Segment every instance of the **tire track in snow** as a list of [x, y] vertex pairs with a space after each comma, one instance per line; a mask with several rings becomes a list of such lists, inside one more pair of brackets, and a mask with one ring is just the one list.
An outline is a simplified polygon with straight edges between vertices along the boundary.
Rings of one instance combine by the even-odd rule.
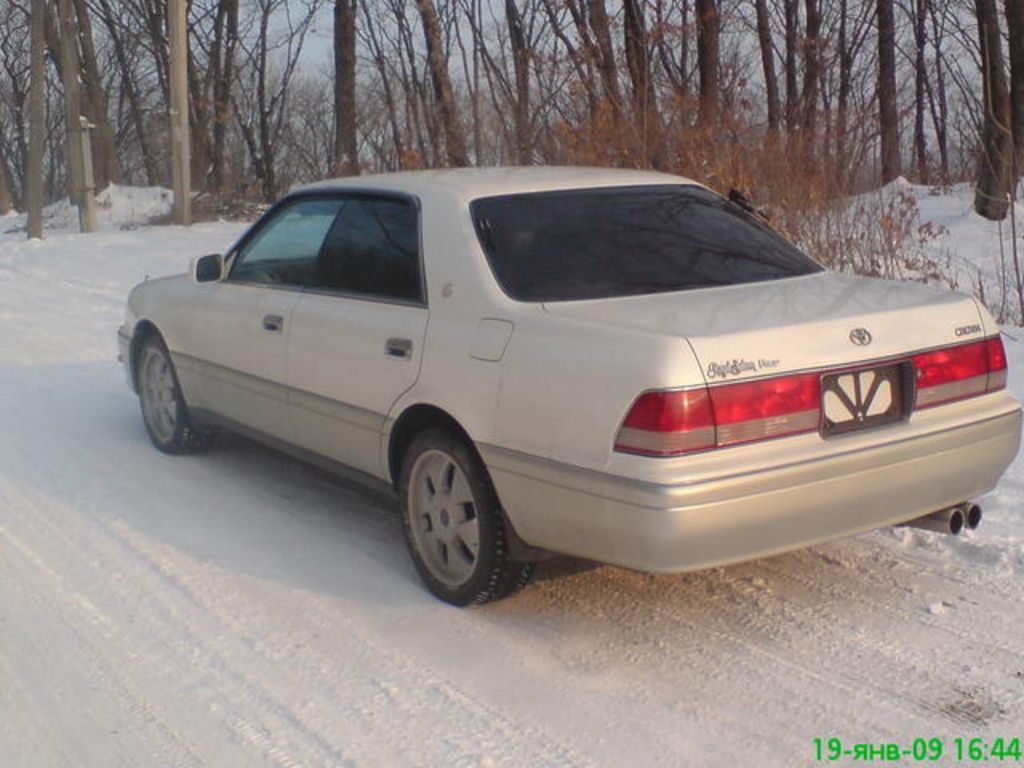
[[[79, 591], [68, 587], [65, 580], [48, 564], [45, 555], [4, 527], [2, 540], [10, 545], [16, 558], [6, 558], [22, 580], [22, 588], [14, 593], [47, 610], [47, 619], [59, 623], [70, 637], [53, 649], [42, 647], [49, 653], [69, 653], [71, 658], [62, 658], [59, 665], [50, 667], [50, 674], [58, 678], [83, 675], [90, 681], [88, 688], [94, 695], [105, 694], [112, 698], [123, 717], [146, 726], [143, 743], [152, 742], [150, 751], [173, 764], [183, 766], [202, 766], [202, 762], [164, 717], [151, 704], [148, 698], [123, 671], [111, 649], [116, 646], [117, 628], [109, 612], [103, 610]], [[0, 477], [0, 502], [10, 518], [16, 516], [20, 522], [33, 510], [22, 492], [11, 487], [6, 478]], [[50, 723], [65, 722], [61, 716], [69, 714], [58, 701], [61, 710], [50, 715]], [[75, 701], [73, 708], [80, 717], [88, 702]], [[40, 642], [53, 641], [53, 636], [37, 637]], [[66, 764], [79, 764], [81, 756], [76, 756]], [[67, 563], [65, 550], [59, 559], [63, 566]], [[46, 545], [52, 545], [53, 539], [45, 538]], [[6, 582], [5, 589], [12, 589], [12, 582]]]
[[[314, 660], [316, 666], [294, 665], [291, 671], [300, 674], [356, 658], [360, 667], [378, 670], [377, 678], [359, 681], [370, 689], [362, 703], [340, 705], [321, 696], [313, 716], [293, 710], [277, 699], [264, 681], [256, 681], [244, 671], [269, 667], [279, 660], [266, 652], [280, 637], [264, 630], [258, 644], [253, 636], [253, 627], [226, 606], [254, 595], [215, 593], [203, 584], [216, 578], [211, 568], [189, 562], [184, 570], [180, 553], [170, 553], [124, 526], [94, 518], [88, 531], [76, 531], [73, 538], [51, 526], [46, 538], [62, 538], [95, 561], [114, 563], [124, 573], [112, 573], [114, 584], [131, 584], [131, 591], [120, 590], [114, 599], [132, 605], [134, 616], [157, 646], [202, 659], [203, 672], [219, 678], [214, 690], [243, 700], [236, 713], [220, 712], [240, 740], [272, 764], [291, 765], [291, 754], [299, 754], [307, 764], [315, 754], [323, 765], [345, 764], [349, 751], [372, 756], [396, 736], [386, 727], [391, 709], [400, 704], [406, 717], [438, 720], [436, 712], [443, 712], [453, 734], [468, 728], [468, 738], [445, 740], [436, 758], [470, 766], [480, 758], [477, 742], [491, 743], [499, 754], [519, 756], [510, 765], [582, 765], [586, 762], [536, 729], [508, 719], [430, 670], [423, 668], [352, 621], [338, 626], [337, 616], [330, 616], [331, 630], [345, 639], [330, 646], [328, 654]], [[360, 722], [360, 749], [346, 750], [330, 732], [337, 722]], [[404, 764], [433, 764], [422, 759], [423, 743], [403, 744]], [[245, 652], [255, 654], [261, 659], [243, 658], [243, 652], [224, 639], [242, 640]], [[308, 685], [324, 682], [315, 675], [305, 674]], [[110, 541], [98, 540], [99, 528]], [[144, 603], [136, 604], [139, 593], [147, 597]], [[122, 552], [111, 552], [113, 541]], [[173, 630], [174, 638], [161, 636]], [[212, 644], [205, 638], [219, 638]]]

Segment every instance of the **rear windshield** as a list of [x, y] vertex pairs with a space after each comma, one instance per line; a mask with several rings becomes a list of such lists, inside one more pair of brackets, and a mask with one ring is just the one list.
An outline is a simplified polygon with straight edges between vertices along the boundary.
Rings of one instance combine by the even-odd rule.
[[515, 300], [537, 302], [591, 299], [666, 292], [770, 280], [819, 272], [821, 267], [741, 207], [700, 187], [676, 185], [578, 190], [509, 195], [475, 200], [470, 206], [476, 230], [493, 271], [504, 291]]

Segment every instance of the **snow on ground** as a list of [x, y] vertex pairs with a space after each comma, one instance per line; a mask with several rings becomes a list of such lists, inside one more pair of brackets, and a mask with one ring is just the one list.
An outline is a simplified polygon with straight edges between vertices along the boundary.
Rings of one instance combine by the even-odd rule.
[[[850, 211], [865, 203], [869, 211], [875, 209], [883, 201], [897, 194], [910, 195], [916, 202], [918, 223], [931, 233], [919, 249], [932, 259], [959, 290], [979, 295], [997, 317], [1018, 317], [1020, 312], [1016, 291], [1016, 275], [1013, 259], [1013, 227], [1009, 216], [1002, 222], [991, 222], [973, 211], [974, 185], [969, 183], [958, 183], [945, 188], [914, 184], [900, 177], [883, 188], [852, 198]], [[1018, 256], [1024, 262], [1024, 203], [1016, 202], [1015, 207]]]
[[[130, 187], [112, 184], [95, 195], [97, 228], [101, 230], [136, 228], [142, 223], [170, 214], [173, 206], [173, 194], [170, 190], [159, 187]], [[73, 206], [65, 198], [43, 209], [43, 222], [45, 230], [78, 230], [78, 208]], [[13, 234], [18, 231], [25, 232], [27, 225], [27, 214], [21, 213], [0, 218], [0, 233]]]
[[[0, 765], [5, 766], [515, 766], [813, 766], [813, 738], [838, 736], [849, 742], [1019, 735], [1024, 713], [1024, 460], [1017, 462], [997, 489], [982, 500], [987, 515], [980, 531], [955, 539], [910, 529], [885, 530], [770, 559], [683, 576], [647, 576], [612, 568], [553, 563], [521, 595], [490, 607], [461, 611], [439, 603], [422, 590], [407, 558], [392, 502], [240, 439], [226, 438], [208, 455], [174, 458], [151, 449], [116, 358], [115, 334], [128, 288], [144, 277], [181, 271], [190, 256], [222, 249], [240, 234], [240, 224], [50, 235], [43, 243], [0, 234]], [[1008, 341], [1014, 391], [1024, 397], [1024, 337]]]

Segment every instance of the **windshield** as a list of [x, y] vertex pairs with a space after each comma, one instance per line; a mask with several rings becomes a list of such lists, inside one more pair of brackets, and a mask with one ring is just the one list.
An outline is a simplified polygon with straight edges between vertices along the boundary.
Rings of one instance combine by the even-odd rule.
[[591, 299], [666, 292], [761, 281], [797, 276], [821, 271], [821, 267], [741, 207], [709, 191], [695, 186], [671, 185], [591, 189], [522, 194], [476, 199], [470, 206], [476, 230], [496, 278], [508, 296], [521, 301], [542, 302]]

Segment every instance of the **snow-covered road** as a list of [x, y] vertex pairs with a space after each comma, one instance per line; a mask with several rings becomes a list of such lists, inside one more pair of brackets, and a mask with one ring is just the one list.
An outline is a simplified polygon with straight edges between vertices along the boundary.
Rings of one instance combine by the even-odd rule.
[[[906, 528], [882, 531], [762, 561], [685, 576], [657, 577], [563, 562], [546, 565], [536, 582], [513, 600], [464, 612], [439, 603], [421, 589], [404, 551], [392, 502], [240, 439], [228, 438], [203, 457], [171, 458], [151, 449], [115, 356], [115, 334], [128, 288], [144, 276], [180, 271], [191, 255], [221, 249], [241, 231], [237, 224], [52, 236], [43, 244], [0, 235], [0, 766], [516, 766], [814, 766], [813, 738], [838, 736], [849, 742], [1024, 735], [1024, 462], [986, 499], [983, 528], [956, 540]], [[1024, 392], [1024, 343], [1008, 342], [1015, 390]]]

